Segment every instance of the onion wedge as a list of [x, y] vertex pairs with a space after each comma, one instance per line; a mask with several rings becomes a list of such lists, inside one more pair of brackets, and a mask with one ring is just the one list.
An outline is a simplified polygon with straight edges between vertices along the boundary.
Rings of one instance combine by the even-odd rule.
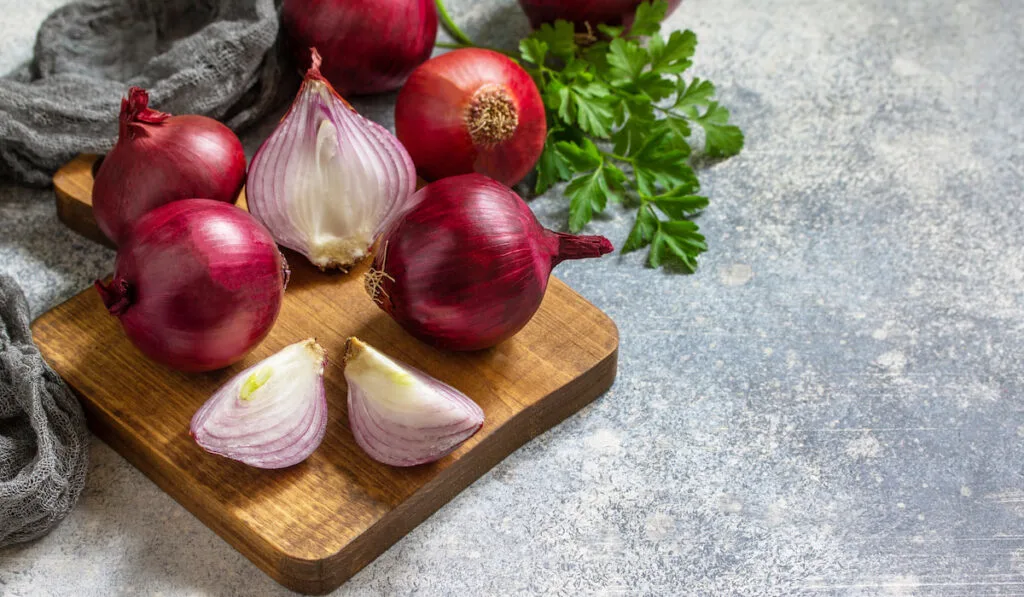
[[288, 467], [303, 461], [319, 446], [325, 435], [328, 417], [323, 378], [327, 352], [312, 338], [289, 346], [240, 373], [218, 390], [193, 416], [189, 433], [204, 450], [239, 461], [256, 468], [275, 469]]
[[482, 427], [485, 415], [480, 407], [464, 394], [452, 387], [411, 367], [391, 359], [356, 338], [349, 338], [346, 348], [344, 373], [348, 386], [348, 404], [350, 425], [356, 441], [371, 458], [388, 465], [407, 467], [436, 461], [453, 451]]

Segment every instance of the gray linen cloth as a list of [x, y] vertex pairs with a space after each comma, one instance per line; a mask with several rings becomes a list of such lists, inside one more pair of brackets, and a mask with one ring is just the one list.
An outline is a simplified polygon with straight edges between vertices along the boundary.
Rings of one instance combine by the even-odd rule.
[[47, 186], [54, 171], [79, 153], [103, 153], [112, 146], [117, 134], [117, 117], [121, 97], [132, 84], [149, 90], [152, 107], [173, 114], [202, 114], [221, 120], [234, 129], [241, 129], [263, 117], [291, 93], [291, 86], [281, 83], [290, 70], [276, 42], [279, 28], [278, 10], [274, 0], [89, 0], [65, 5], [47, 18], [38, 33], [33, 60], [0, 80], [0, 177], [35, 186]]
[[77, 500], [84, 486], [88, 454], [88, 441], [83, 413], [76, 398], [56, 373], [48, 367], [32, 341], [29, 325], [29, 308], [24, 295], [12, 278], [0, 274], [0, 546], [31, 540], [44, 534], [65, 517]]

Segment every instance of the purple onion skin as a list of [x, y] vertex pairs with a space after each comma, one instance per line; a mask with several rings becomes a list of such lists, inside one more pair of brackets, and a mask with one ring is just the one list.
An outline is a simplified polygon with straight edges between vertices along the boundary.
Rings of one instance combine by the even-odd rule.
[[606, 237], [563, 234], [544, 229], [521, 198], [505, 186], [480, 174], [469, 174], [436, 181], [417, 192], [415, 207], [384, 236], [374, 260], [373, 270], [382, 273], [374, 300], [412, 335], [439, 348], [464, 351], [490, 348], [511, 337], [527, 324], [541, 304], [552, 268], [563, 260], [598, 257], [614, 250]]
[[435, 43], [438, 24], [437, 12], [433, 0], [285, 0], [282, 9], [282, 26], [289, 46], [303, 70], [309, 66], [309, 48], [316, 47], [324, 60], [323, 74], [341, 94], [347, 96], [380, 93], [395, 90], [401, 86], [414, 68], [429, 58]]
[[[545, 23], [551, 23], [559, 19], [570, 21], [581, 27], [588, 23], [595, 28], [597, 24], [620, 25], [630, 26], [637, 7], [643, 0], [519, 0], [520, 5], [529, 18], [533, 28], [538, 28]], [[669, 6], [667, 14], [671, 14], [680, 4], [682, 0], [668, 0]]]
[[97, 173], [93, 190], [93, 209], [97, 223], [105, 235], [118, 245], [134, 221], [152, 209], [176, 200], [200, 197], [234, 203], [245, 181], [246, 159], [241, 141], [227, 126], [211, 118], [195, 115], [172, 116], [148, 108], [148, 94], [140, 88], [131, 88], [122, 103], [119, 138], [115, 146], [105, 157]]
[[239, 361], [268, 334], [279, 312], [286, 282], [286, 265], [269, 232], [245, 211], [229, 204], [205, 199], [188, 199], [169, 203], [146, 214], [133, 225], [118, 251], [114, 276], [110, 284], [95, 283], [108, 310], [119, 318], [130, 341], [149, 358], [177, 370], [193, 372], [217, 370]]

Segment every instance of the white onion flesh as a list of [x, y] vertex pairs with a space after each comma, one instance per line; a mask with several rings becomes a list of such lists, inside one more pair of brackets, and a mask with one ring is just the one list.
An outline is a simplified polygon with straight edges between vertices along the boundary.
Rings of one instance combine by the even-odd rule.
[[357, 443], [375, 460], [393, 466], [412, 466], [436, 461], [450, 453], [479, 430], [484, 422], [484, 414], [478, 405], [460, 391], [411, 367], [395, 361], [355, 338], [349, 338], [345, 361], [345, 375], [348, 386], [348, 404], [350, 425]]
[[326, 432], [327, 408], [323, 379], [326, 356], [324, 349], [312, 338], [289, 346], [238, 374], [218, 390], [193, 416], [190, 427], [191, 435], [204, 450], [236, 460], [257, 468], [273, 469], [289, 467], [303, 461], [320, 445]]
[[354, 111], [318, 72], [319, 56], [314, 55], [314, 62], [289, 112], [256, 154], [250, 167], [246, 189], [248, 206], [252, 214], [268, 228], [278, 243], [303, 254], [315, 265], [323, 269], [348, 267], [364, 257], [376, 238], [404, 211], [415, 189], [416, 181], [415, 167], [407, 151], [388, 130]]

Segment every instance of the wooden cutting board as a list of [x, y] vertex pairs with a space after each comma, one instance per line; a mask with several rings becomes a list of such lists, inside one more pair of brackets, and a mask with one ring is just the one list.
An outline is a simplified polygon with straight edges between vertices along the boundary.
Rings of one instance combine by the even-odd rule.
[[[126, 339], [116, 318], [108, 315], [94, 289], [87, 290], [39, 317], [33, 324], [34, 337], [45, 359], [81, 397], [91, 429], [179, 502], [278, 582], [296, 591], [320, 595], [340, 585], [510, 453], [595, 399], [612, 384], [616, 372], [618, 339], [616, 327], [606, 315], [554, 277], [539, 312], [517, 336], [495, 348], [470, 354], [441, 352], [413, 339], [374, 305], [364, 292], [361, 279], [366, 263], [347, 275], [320, 273], [294, 252], [288, 254], [293, 274], [278, 321], [267, 339], [239, 364], [219, 372], [198, 375], [178, 373], [146, 360]], [[332, 358], [325, 377], [330, 419], [325, 441], [305, 463], [281, 471], [261, 471], [202, 451], [187, 433], [191, 416], [214, 391], [236, 373], [289, 344], [314, 335]], [[487, 419], [482, 430], [451, 455], [434, 464], [404, 469], [382, 465], [369, 459], [356, 444], [347, 424], [346, 387], [340, 363], [345, 339], [354, 334], [388, 354], [421, 369], [465, 392], [483, 408]], [[59, 215], [66, 224], [92, 238], [103, 239], [91, 216], [92, 157], [79, 157], [55, 176]]]

